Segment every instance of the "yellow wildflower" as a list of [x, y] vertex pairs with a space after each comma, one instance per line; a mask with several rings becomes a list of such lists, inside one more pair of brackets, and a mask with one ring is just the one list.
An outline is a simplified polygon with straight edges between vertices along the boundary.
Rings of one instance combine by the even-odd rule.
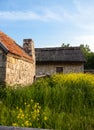
[[29, 109], [30, 105], [30, 104], [28, 104], [27, 106]]
[[23, 104], [26, 105], [26, 102]]
[[19, 112], [22, 113], [23, 113], [23, 111], [20, 107]]
[[45, 115], [44, 120], [46, 121], [48, 119]]
[[33, 103], [33, 99], [31, 99], [31, 103]]
[[16, 108], [18, 111], [18, 106]]
[[24, 123], [26, 127], [31, 126], [32, 126], [32, 123], [27, 120], [28, 121], [24, 121], [26, 122]]
[[16, 123], [12, 123], [12, 126], [18, 126], [18, 124]]

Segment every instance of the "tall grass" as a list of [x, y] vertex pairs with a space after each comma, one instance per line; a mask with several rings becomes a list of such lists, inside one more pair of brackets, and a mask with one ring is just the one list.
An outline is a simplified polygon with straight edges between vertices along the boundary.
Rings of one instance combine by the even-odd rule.
[[[14, 122], [17, 125], [23, 126], [34, 127], [49, 128], [59, 130], [94, 130], [94, 75], [88, 74], [66, 74], [62, 75], [58, 74], [60, 75], [54, 75], [48, 78], [37, 80], [33, 85], [22, 88], [15, 89], [3, 88], [5, 89], [0, 88], [0, 124], [5, 125], [13, 125]], [[27, 116], [27, 118], [23, 117], [25, 119], [19, 119], [17, 122], [17, 116], [19, 115], [20, 111], [19, 111], [21, 108], [23, 115], [28, 114], [31, 116], [31, 117]], [[39, 108], [32, 107], [37, 105], [35, 103], [39, 103], [40, 110], [36, 110]], [[36, 119], [33, 119], [33, 116], [29, 114], [31, 113], [36, 114]], [[33, 106], [31, 103], [31, 99], [34, 101]], [[26, 107], [26, 105], [30, 105], [30, 108]], [[27, 120], [28, 120], [28, 122], [26, 126], [25, 124]], [[39, 114], [34, 112], [39, 111]], [[31, 122], [34, 125], [30, 125]]]

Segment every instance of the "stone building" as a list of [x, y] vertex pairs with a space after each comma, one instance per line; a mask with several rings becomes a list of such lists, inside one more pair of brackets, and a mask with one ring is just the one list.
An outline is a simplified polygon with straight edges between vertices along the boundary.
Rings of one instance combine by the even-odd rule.
[[36, 74], [37, 76], [42, 75], [49, 75], [57, 73], [73, 73], [84, 72], [84, 65], [85, 61], [86, 61], [84, 56], [83, 55], [81, 50], [80, 47], [57, 47], [53, 48], [37, 48], [35, 49], [36, 55]]
[[[35, 75], [35, 56], [34, 45], [32, 39], [24, 39], [23, 42], [23, 48], [18, 45], [15, 41], [2, 32], [0, 30], [0, 82], [3, 83], [10, 85], [20, 84], [24, 85], [31, 84], [33, 82]], [[24, 47], [24, 51], [23, 49]]]

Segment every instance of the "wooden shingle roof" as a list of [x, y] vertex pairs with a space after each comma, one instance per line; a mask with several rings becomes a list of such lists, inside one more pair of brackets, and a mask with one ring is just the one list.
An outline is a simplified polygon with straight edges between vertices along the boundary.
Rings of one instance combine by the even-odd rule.
[[64, 47], [66, 48], [62, 47], [57, 47], [53, 48], [37, 48], [35, 49], [36, 55], [36, 61], [37, 63], [48, 62], [61, 62], [59, 63], [64, 62], [86, 62], [86, 61], [85, 57], [84, 57], [82, 52], [80, 48], [81, 47]]
[[8, 53], [9, 52], [18, 56], [23, 57], [27, 59], [32, 60], [32, 57], [27, 54], [15, 41], [8, 36], [2, 32], [0, 30], [0, 46]]

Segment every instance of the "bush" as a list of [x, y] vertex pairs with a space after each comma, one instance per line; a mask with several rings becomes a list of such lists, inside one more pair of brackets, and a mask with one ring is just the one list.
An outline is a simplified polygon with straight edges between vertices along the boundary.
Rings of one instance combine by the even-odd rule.
[[[66, 74], [62, 75], [60, 74], [58, 75], [52, 75], [51, 77], [43, 79], [37, 80], [33, 85], [25, 87], [26, 88], [9, 89], [9, 88], [4, 89], [0, 89], [0, 95], [1, 93], [0, 99], [2, 103], [1, 104], [1, 112], [0, 121], [2, 125], [11, 125], [27, 127], [37, 127], [53, 129], [66, 130], [93, 130], [94, 128], [94, 75], [88, 74]], [[6, 117], [3, 116], [6, 114]], [[11, 114], [11, 119], [10, 117]]]

